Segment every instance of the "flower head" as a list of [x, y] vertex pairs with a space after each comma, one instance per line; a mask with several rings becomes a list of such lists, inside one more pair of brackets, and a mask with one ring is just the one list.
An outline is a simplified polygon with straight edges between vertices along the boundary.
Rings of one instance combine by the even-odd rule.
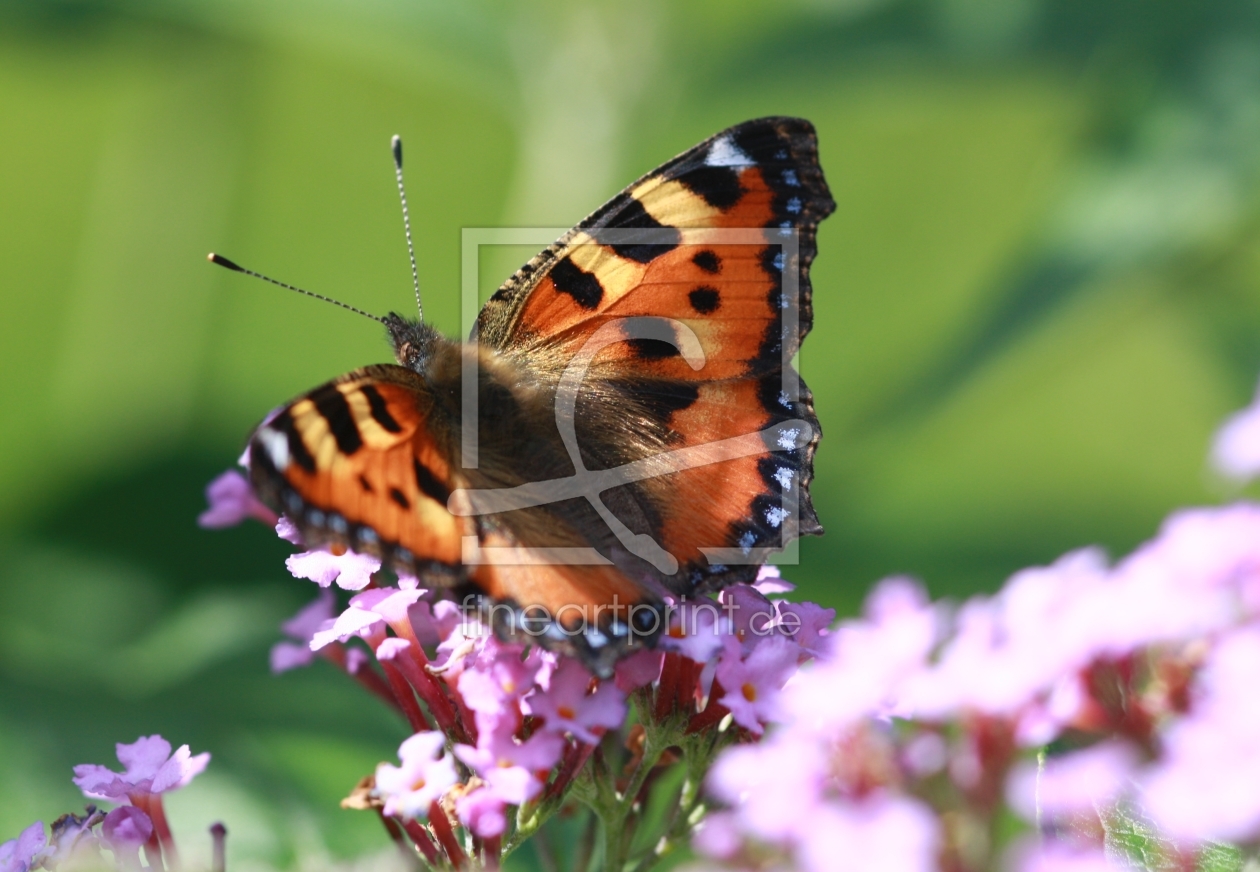
[[377, 794], [384, 799], [384, 814], [408, 818], [426, 817], [431, 804], [441, 798], [458, 781], [453, 760], [444, 753], [444, 737], [441, 732], [428, 731], [415, 734], [403, 742], [399, 749], [401, 767], [383, 763], [377, 766], [375, 781]]
[[480, 731], [478, 746], [456, 745], [455, 756], [475, 771], [485, 783], [488, 790], [505, 804], [517, 805], [532, 799], [540, 793], [550, 772], [557, 765], [565, 746], [564, 740], [554, 733], [540, 731], [523, 742], [516, 740], [509, 728]]
[[76, 765], [74, 783], [90, 798], [119, 803], [132, 802], [134, 798], [156, 795], [183, 787], [204, 770], [210, 759], [208, 751], [192, 757], [188, 745], [183, 745], [172, 754], [170, 743], [159, 735], [139, 738], [134, 744], [116, 744], [117, 757], [126, 769], [120, 774], [103, 766], [92, 764]]
[[1245, 481], [1260, 475], [1260, 390], [1252, 405], [1232, 416], [1217, 432], [1212, 449], [1212, 460], [1217, 469], [1228, 477], [1240, 481]]
[[327, 550], [317, 549], [291, 555], [286, 560], [286, 566], [295, 577], [313, 580], [321, 587], [327, 588], [333, 583], [346, 590], [361, 590], [370, 583], [372, 574], [380, 570], [382, 562], [377, 558], [347, 550], [338, 555]]
[[678, 653], [696, 662], [705, 663], [723, 648], [723, 637], [731, 634], [730, 622], [718, 604], [706, 599], [695, 602], [684, 602], [670, 611], [670, 623], [657, 644], [661, 650]]
[[205, 490], [208, 507], [198, 518], [198, 525], [207, 528], [222, 528], [237, 525], [250, 516], [272, 526], [277, 522], [277, 516], [273, 511], [257, 499], [249, 482], [243, 475], [235, 470], [229, 470], [214, 479]]
[[760, 734], [764, 725], [775, 716], [779, 692], [798, 665], [799, 648], [785, 636], [771, 635], [762, 638], [751, 652], [741, 658], [738, 646], [731, 641], [717, 666], [716, 677], [727, 693], [718, 701], [729, 710], [736, 723], [753, 733]]
[[103, 840], [120, 860], [131, 869], [140, 869], [139, 850], [148, 840], [154, 829], [148, 814], [132, 806], [122, 806], [111, 811], [105, 816], [101, 826], [101, 835]]
[[564, 658], [551, 676], [547, 687], [536, 691], [523, 701], [527, 713], [543, 718], [548, 731], [559, 733], [569, 732], [581, 741], [591, 744], [598, 742], [599, 736], [596, 732], [618, 727], [626, 716], [625, 698], [613, 683], [601, 681], [593, 694], [587, 692], [592, 680], [591, 674], [576, 660]]
[[281, 625], [281, 630], [294, 641], [282, 641], [275, 644], [270, 651], [271, 672], [278, 673], [310, 664], [315, 656], [310, 643], [316, 633], [329, 627], [333, 620], [334, 599], [331, 591], [323, 589], [315, 600], [305, 606], [295, 615]]
[[409, 610], [424, 594], [423, 590], [416, 589], [404, 590], [388, 587], [368, 590], [351, 598], [348, 608], [329, 624], [325, 622], [321, 629], [312, 635], [310, 643], [311, 650], [318, 650], [334, 642], [347, 642], [351, 637], [358, 636], [365, 638], [383, 634], [386, 625], [403, 628], [408, 633]]
[[456, 800], [456, 812], [461, 822], [475, 834], [483, 838], [492, 838], [503, 833], [506, 827], [505, 803], [491, 788], [482, 787], [473, 790]]
[[29, 826], [16, 838], [0, 844], [0, 872], [28, 872], [35, 864], [37, 858], [48, 845], [43, 821], [36, 821]]

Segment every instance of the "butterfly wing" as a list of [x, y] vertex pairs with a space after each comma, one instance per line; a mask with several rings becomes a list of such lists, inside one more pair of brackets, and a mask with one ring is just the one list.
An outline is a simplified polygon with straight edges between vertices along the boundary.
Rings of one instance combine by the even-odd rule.
[[[591, 357], [576, 404], [577, 435], [587, 469], [615, 468], [670, 453], [684, 468], [660, 459], [655, 476], [612, 488], [606, 498], [617, 518], [637, 517], [639, 530], [655, 538], [681, 565], [677, 572], [660, 571], [660, 579], [675, 592], [687, 593], [753, 577], [756, 565], [797, 536], [821, 532], [808, 492], [819, 429], [811, 395], [789, 362], [813, 323], [809, 269], [816, 252], [816, 227], [835, 208], [818, 163], [815, 132], [807, 120], [767, 117], [724, 130], [636, 182], [531, 261], [501, 287], [481, 312], [473, 336], [505, 356], [527, 359], [558, 382], [583, 355]], [[622, 341], [601, 344], [619, 329]]]
[[[251, 480], [257, 496], [295, 523], [307, 546], [344, 548], [380, 557], [384, 566], [420, 577], [427, 586], [447, 588], [463, 605], [482, 609], [481, 616], [501, 634], [524, 633], [552, 649], [578, 656], [599, 674], [608, 675], [619, 655], [663, 629], [659, 600], [590, 547], [602, 535], [583, 533], [599, 523], [573, 502], [510, 513], [510, 524], [500, 517], [451, 514], [452, 492], [465, 487], [521, 484], [540, 458], [556, 448], [546, 433], [534, 441], [535, 457], [521, 457], [522, 440], [513, 438], [504, 464], [465, 473], [450, 464], [458, 439], [459, 405], [459, 349], [448, 342], [440, 352], [446, 363], [424, 377], [402, 366], [380, 365], [359, 369], [315, 389], [278, 410], [256, 429], [248, 447]], [[502, 371], [487, 381], [486, 397], [499, 396], [503, 405], [488, 416], [487, 443], [491, 433], [531, 428], [517, 417], [532, 407], [529, 396], [515, 397], [501, 388], [513, 378]], [[579, 550], [586, 559], [572, 562], [572, 551]]]
[[256, 429], [249, 446], [251, 481], [260, 498], [292, 519], [309, 546], [329, 545], [381, 556], [384, 562], [414, 573], [455, 581], [459, 576], [461, 536], [476, 534], [470, 521], [452, 516], [446, 505], [451, 491], [461, 484], [449, 463], [449, 448], [427, 424], [434, 405], [431, 390], [423, 378], [402, 366], [378, 365], [359, 369], [322, 386], [282, 408]]

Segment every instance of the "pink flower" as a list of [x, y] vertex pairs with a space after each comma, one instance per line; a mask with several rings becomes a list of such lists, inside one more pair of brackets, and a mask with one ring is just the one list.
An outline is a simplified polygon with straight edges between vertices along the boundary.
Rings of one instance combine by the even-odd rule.
[[775, 606], [761, 593], [749, 585], [736, 584], [722, 590], [718, 597], [724, 614], [734, 635], [739, 639], [746, 654], [758, 645], [760, 641], [774, 633], [774, 622], [777, 615]]
[[312, 635], [309, 647], [316, 651], [335, 641], [344, 643], [354, 636], [366, 638], [384, 632], [385, 624], [402, 627], [404, 622], [409, 621], [409, 609], [425, 594], [421, 589], [401, 590], [394, 588], [375, 588], [352, 597], [348, 608], [339, 615], [333, 622]]
[[795, 590], [795, 585], [780, 577], [779, 567], [769, 564], [760, 567], [756, 578], [752, 585], [757, 591], [766, 596], [774, 594], [789, 593]]
[[1228, 477], [1240, 481], [1245, 481], [1260, 475], [1260, 390], [1252, 405], [1229, 418], [1217, 433], [1212, 448], [1212, 460], [1217, 469]]
[[384, 799], [384, 814], [414, 819], [427, 816], [431, 804], [441, 798], [458, 780], [453, 760], [444, 753], [444, 737], [441, 732], [429, 731], [415, 734], [403, 742], [399, 749], [400, 768], [384, 762], [377, 766], [375, 781], [377, 794]]
[[1260, 834], [1260, 741], [1260, 700], [1254, 691], [1256, 676], [1260, 671], [1260, 628], [1252, 624], [1221, 638], [1204, 668], [1190, 714], [1166, 731], [1163, 757], [1150, 769], [1141, 802], [1158, 825], [1177, 840], [1249, 841]]
[[692, 603], [684, 602], [670, 610], [670, 625], [658, 642], [658, 648], [665, 651], [678, 653], [696, 662], [705, 663], [723, 648], [723, 637], [731, 634], [730, 622], [718, 604], [707, 599]]
[[852, 803], [823, 805], [809, 812], [808, 827], [796, 850], [799, 866], [808, 872], [869, 872], [873, 870], [896, 870], [900, 872], [934, 872], [937, 868], [937, 852], [940, 839], [939, 824], [927, 806], [916, 800], [902, 797], [886, 797]]
[[275, 644], [270, 651], [271, 671], [276, 674], [292, 669], [308, 665], [315, 658], [310, 642], [317, 632], [330, 626], [333, 620], [334, 599], [330, 590], [321, 590], [317, 599], [306, 605], [292, 618], [281, 625], [281, 630], [295, 642], [282, 641]]
[[735, 722], [751, 732], [761, 734], [764, 724], [776, 717], [779, 692], [798, 666], [799, 648], [784, 636], [772, 635], [762, 638], [753, 650], [741, 658], [738, 646], [731, 641], [717, 666], [716, 677], [726, 692], [719, 702], [729, 709]]
[[1041, 773], [1033, 761], [1025, 761], [1012, 771], [1007, 781], [1007, 799], [1011, 806], [1028, 821], [1035, 822], [1039, 811], [1049, 819], [1066, 818], [1079, 813], [1093, 813], [1096, 809], [1111, 807], [1129, 787], [1137, 764], [1137, 751], [1129, 745], [1114, 740], [1048, 759]]
[[483, 838], [492, 838], [502, 834], [506, 827], [505, 804], [491, 789], [483, 787], [472, 791], [456, 800], [456, 812], [461, 822], [475, 834]]
[[294, 577], [313, 580], [321, 587], [327, 588], [334, 582], [345, 590], [361, 590], [370, 583], [372, 574], [381, 569], [380, 559], [347, 550], [338, 556], [326, 550], [318, 549], [291, 555], [286, 560], [286, 566]]
[[742, 831], [756, 839], [781, 844], [808, 828], [813, 809], [821, 802], [826, 774], [826, 757], [815, 743], [782, 731], [757, 744], [733, 746], [721, 754], [708, 774], [706, 785], [712, 795], [730, 805]]
[[498, 799], [507, 804], [519, 805], [537, 796], [545, 784], [548, 774], [558, 764], [566, 743], [560, 736], [544, 731], [536, 733], [524, 742], [518, 742], [507, 728], [480, 732], [477, 746], [457, 745], [454, 750], [456, 757], [475, 771]]
[[594, 693], [588, 695], [587, 691], [592, 679], [591, 674], [576, 660], [563, 657], [545, 689], [539, 689], [523, 700], [526, 712], [544, 719], [546, 730], [557, 733], [569, 732], [581, 741], [591, 744], [597, 743], [600, 735], [593, 731], [616, 728], [622, 724], [626, 714], [624, 697], [612, 682], [600, 682]]
[[1019, 844], [1011, 852], [1011, 862], [1007, 866], [1015, 872], [1121, 872], [1136, 868], [1122, 859], [1114, 863], [1108, 859], [1102, 847], [1095, 845], [1078, 845], [1052, 839], [1034, 839], [1030, 838]]
[[37, 858], [47, 846], [47, 839], [42, 821], [36, 821], [20, 833], [18, 837], [0, 844], [0, 872], [28, 872], [35, 864]]
[[664, 652], [643, 648], [620, 660], [615, 669], [615, 684], [624, 694], [655, 682], [660, 678], [664, 661]]
[[131, 869], [140, 870], [139, 849], [148, 841], [154, 830], [153, 824], [147, 813], [132, 806], [121, 806], [110, 811], [104, 818], [101, 828], [101, 834], [104, 841], [122, 864]]
[[198, 525], [207, 528], [222, 528], [237, 525], [250, 516], [270, 525], [277, 523], [277, 515], [257, 499], [248, 480], [240, 473], [232, 469], [221, 474], [208, 485], [205, 492], [209, 508], [198, 517]]
[[522, 659], [523, 647], [516, 645], [506, 645], [489, 636], [484, 642], [471, 667], [465, 669], [458, 681], [458, 689], [467, 706], [475, 712], [488, 714], [497, 713], [509, 705], [515, 710], [516, 703], [534, 688], [539, 663]]
[[692, 846], [702, 854], [716, 859], [727, 860], [737, 854], [743, 843], [743, 834], [740, 830], [736, 816], [730, 811], [715, 811], [706, 815], [697, 826], [692, 838]]
[[968, 709], [995, 715], [1013, 716], [1048, 691], [1063, 677], [1088, 664], [1098, 650], [1098, 628], [1085, 619], [1096, 606], [1097, 593], [1107, 582], [1107, 568], [1101, 552], [1086, 550], [1070, 553], [1051, 566], [1024, 570], [1013, 576], [999, 594], [991, 598], [978, 597], [965, 604], [958, 616], [955, 634], [945, 646], [937, 663], [907, 679], [902, 696], [903, 712], [931, 719], [946, 719]]
[[781, 719], [795, 723], [798, 728], [829, 735], [866, 716], [886, 714], [903, 705], [901, 687], [924, 668], [928, 655], [939, 640], [941, 619], [938, 610], [930, 604], [922, 587], [906, 578], [891, 578], [880, 582], [868, 597], [864, 619], [845, 622], [827, 636], [825, 645], [829, 656], [798, 671], [783, 690]]
[[132, 744], [116, 744], [117, 757], [125, 768], [124, 772], [116, 773], [102, 766], [91, 764], [74, 766], [74, 782], [88, 798], [123, 803], [181, 788], [204, 770], [210, 759], [208, 751], [192, 757], [188, 745], [183, 745], [172, 754], [170, 744], [159, 735], [140, 738]]
[[1245, 502], [1219, 508], [1192, 509], [1176, 512], [1165, 521], [1158, 536], [1116, 566], [1116, 583], [1097, 592], [1087, 607], [1095, 625], [1093, 629], [1097, 650], [1115, 655], [1125, 653], [1146, 644], [1183, 641], [1227, 627], [1237, 621], [1240, 606], [1253, 615], [1260, 610], [1260, 507]]
[[275, 525], [275, 530], [278, 537], [295, 545], [303, 546], [304, 542], [299, 531], [296, 526], [289, 517], [285, 515], [281, 515], [278, 519]]
[[792, 603], [785, 601], [775, 601], [775, 610], [774, 629], [794, 642], [806, 653], [814, 657], [824, 656], [827, 652], [827, 639], [831, 632], [830, 628], [836, 617], [836, 611], [811, 602]]

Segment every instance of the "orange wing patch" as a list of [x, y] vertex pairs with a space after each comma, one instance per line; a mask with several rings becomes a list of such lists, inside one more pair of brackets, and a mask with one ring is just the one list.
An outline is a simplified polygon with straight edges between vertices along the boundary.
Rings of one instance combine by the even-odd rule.
[[413, 573], [437, 569], [439, 577], [453, 574], [460, 559], [460, 542], [468, 523], [450, 514], [445, 503], [452, 488], [452, 473], [446, 455], [424, 426], [428, 393], [421, 378], [405, 368], [393, 366], [376, 366], [353, 372], [296, 400], [258, 428], [251, 442], [251, 477], [260, 496], [295, 522], [308, 545], [335, 544], [383, 557], [383, 561]]

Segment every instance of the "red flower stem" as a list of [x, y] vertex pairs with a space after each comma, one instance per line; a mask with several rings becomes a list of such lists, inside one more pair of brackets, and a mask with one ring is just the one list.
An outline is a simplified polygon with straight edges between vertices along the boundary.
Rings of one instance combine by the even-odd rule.
[[453, 866], [460, 869], [466, 865], [467, 859], [456, 838], [449, 819], [439, 803], [435, 801], [431, 805], [429, 812], [429, 819], [438, 841], [442, 846]]
[[568, 785], [585, 764], [594, 750], [594, 746], [580, 742], [566, 751], [559, 773], [555, 781], [549, 785], [542, 799], [543, 802], [561, 795]]
[[[153, 829], [145, 844], [146, 854], [150, 868], [161, 870], [165, 869], [159, 836], [156, 825], [154, 825]], [[150, 795], [146, 793], [128, 794], [132, 804], [148, 816], [153, 823], [153, 814], [151, 810]]]
[[[431, 866], [439, 866], [439, 855], [436, 847], [426, 830], [416, 821], [408, 819], [402, 822], [403, 829], [423, 854]], [[381, 817], [388, 829], [392, 822], [382, 814]]]
[[166, 863], [168, 869], [178, 870], [181, 866], [179, 857], [168, 822], [166, 818], [160, 794], [151, 794], [149, 802], [149, 815], [154, 827], [154, 832], [158, 837]]
[[468, 744], [476, 744], [478, 739], [478, 731], [474, 713], [469, 709], [461, 696], [457, 692], [453, 694], [455, 707], [458, 712], [459, 720], [465, 731], [465, 737], [464, 741]]
[[413, 731], [418, 732], [432, 730], [431, 725], [417, 702], [411, 686], [397, 667], [390, 660], [380, 661], [383, 670], [399, 706], [406, 717]]
[[409, 619], [405, 619], [390, 624], [396, 635], [408, 642], [405, 658], [400, 658], [397, 664], [414, 686], [418, 695], [425, 701], [435, 719], [447, 734], [467, 740], [467, 731], [458, 734], [456, 714], [439, 680], [427, 671], [429, 661]]
[[489, 872], [497, 872], [500, 866], [501, 838], [498, 836], [483, 839], [483, 868]]
[[[468, 740], [467, 732], [458, 721], [449, 699], [441, 688], [435, 685], [432, 678], [421, 664], [426, 662], [422, 650], [418, 659], [413, 656], [405, 656], [394, 659], [394, 664], [415, 690], [428, 707], [440, 729], [449, 736], [464, 741]], [[407, 649], [409, 654], [420, 649], [413, 642]]]
[[682, 658], [680, 665], [680, 673], [678, 699], [680, 709], [690, 716], [695, 711], [697, 703], [697, 695], [699, 676], [702, 666], [689, 658]]
[[656, 696], [655, 717], [656, 721], [663, 721], [671, 712], [676, 701], [678, 690], [679, 671], [681, 666], [681, 656], [672, 652], [666, 654]]
[[[442, 682], [429, 672], [427, 668], [430, 662], [409, 620], [391, 626], [396, 634], [410, 643], [407, 650], [408, 655], [417, 668], [420, 674], [424, 676], [424, 686], [449, 709], [449, 702], [442, 687]], [[425, 688], [417, 687], [419, 693], [427, 700]]]

